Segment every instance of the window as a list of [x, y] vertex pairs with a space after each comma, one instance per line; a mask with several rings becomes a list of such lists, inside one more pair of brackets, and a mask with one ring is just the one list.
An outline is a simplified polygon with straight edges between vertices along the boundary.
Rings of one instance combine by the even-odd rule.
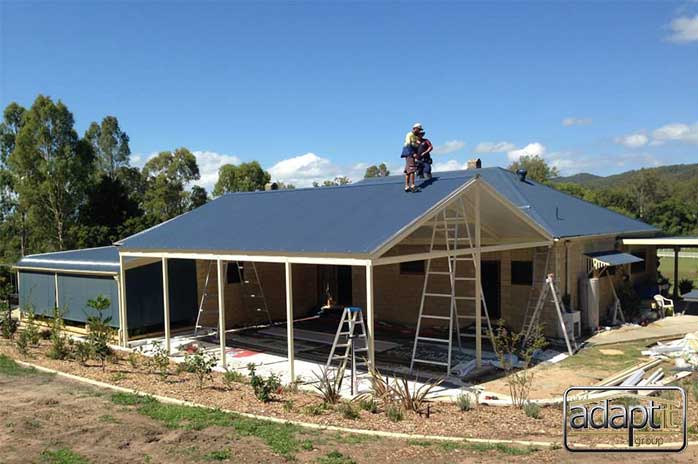
[[631, 274], [644, 273], [646, 270], [646, 251], [640, 251], [636, 252], [631, 253], [637, 257], [642, 259], [644, 261], [636, 262], [631, 264]]
[[240, 283], [241, 274], [244, 279], [244, 268], [238, 269], [238, 262], [228, 262], [226, 271], [227, 279], [228, 284]]
[[419, 261], [415, 261], [407, 262], [400, 263], [400, 274], [424, 275], [425, 271], [425, 263], [424, 259]]
[[511, 261], [511, 285], [527, 285], [529, 286], [533, 284], [533, 261]]

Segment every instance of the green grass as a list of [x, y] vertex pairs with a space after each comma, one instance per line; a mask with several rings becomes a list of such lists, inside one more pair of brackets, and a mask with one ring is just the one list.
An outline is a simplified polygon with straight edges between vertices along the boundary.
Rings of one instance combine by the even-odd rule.
[[53, 451], [46, 450], [41, 453], [41, 462], [47, 464], [89, 464], [90, 460], [71, 450], [66, 448], [63, 448]]
[[119, 422], [114, 416], [107, 414], [99, 417], [99, 419], [101, 422], [118, 424]]
[[[698, 259], [692, 258], [679, 258], [679, 279], [686, 279], [693, 280], [697, 286], [698, 284]], [[660, 261], [659, 270], [663, 276], [670, 280], [668, 281], [672, 287], [668, 290], [673, 293], [674, 275], [674, 261], [673, 257], [661, 257]]]
[[[576, 354], [561, 361], [558, 366], [566, 368], [576, 369], [601, 369], [608, 372], [620, 371], [628, 368], [638, 363], [643, 358], [641, 351], [646, 349], [647, 342], [640, 341], [608, 345], [587, 347], [581, 350]], [[618, 350], [624, 354], [612, 355], [605, 355], [600, 350]]]
[[530, 447], [522, 447], [514, 446], [503, 443], [483, 443], [451, 442], [444, 442], [439, 445], [444, 451], [467, 450], [478, 452], [496, 452], [512, 456], [519, 456], [528, 455], [538, 451], [538, 448]]
[[213, 451], [204, 455], [204, 459], [211, 461], [223, 461], [231, 459], [232, 453], [230, 449], [226, 449], [224, 450]]
[[326, 455], [317, 459], [315, 462], [318, 464], [355, 464], [355, 461], [348, 457], [337, 451], [332, 451]]
[[143, 415], [164, 423], [168, 428], [201, 430], [211, 426], [232, 427], [240, 436], [253, 436], [261, 439], [276, 453], [285, 457], [290, 457], [301, 448], [301, 442], [295, 437], [301, 428], [290, 424], [281, 424], [260, 420], [246, 418], [232, 413], [198, 407], [164, 404], [159, 402], [151, 397], [125, 393], [117, 393], [112, 396], [112, 401], [116, 404], [136, 407], [138, 412]]
[[408, 445], [412, 446], [429, 447], [433, 445], [433, 442], [424, 440], [408, 440]]
[[51, 375], [40, 372], [33, 368], [27, 368], [23, 367], [18, 364], [11, 358], [5, 355], [0, 354], [0, 375], [3, 375], [12, 377], [32, 375]]

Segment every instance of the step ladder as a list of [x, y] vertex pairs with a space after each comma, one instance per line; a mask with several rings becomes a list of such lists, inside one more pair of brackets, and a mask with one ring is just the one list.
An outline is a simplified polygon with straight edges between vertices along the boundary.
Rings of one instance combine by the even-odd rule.
[[351, 363], [351, 394], [354, 395], [356, 391], [356, 367], [368, 367], [368, 354], [364, 354], [364, 361], [357, 362], [356, 358], [357, 354], [368, 353], [368, 346], [365, 326], [362, 309], [358, 307], [345, 307], [343, 311], [331, 349], [330, 353], [325, 366], [326, 372], [335, 362], [339, 361], [336, 377], [339, 389], [343, 380], [346, 369], [348, 363]]
[[528, 335], [534, 324], [539, 323], [531, 319], [538, 304], [539, 298], [543, 291], [551, 262], [551, 258], [552, 249], [549, 247], [539, 247], [534, 249], [532, 276], [532, 284], [524, 314], [524, 318], [521, 332]]
[[[214, 292], [209, 291], [209, 284], [212, 271], [214, 267], [214, 260], [209, 260], [202, 294], [195, 324], [194, 335], [197, 336], [200, 330], [205, 330], [210, 334], [219, 330], [218, 326], [215, 327], [202, 325], [202, 316], [206, 309], [206, 303], [211, 293], [217, 295], [218, 289]], [[226, 282], [227, 272], [227, 265], [224, 268], [224, 276], [223, 281]], [[216, 315], [216, 321], [218, 316]]]
[[[267, 302], [255, 262], [236, 262], [243, 298], [243, 302], [248, 310], [252, 310], [256, 315], [261, 313], [265, 316], [267, 324], [272, 324], [271, 316], [268, 307]], [[252, 272], [245, 272], [246, 270]]]
[[[454, 325], [456, 332], [456, 339], [459, 347], [462, 351], [462, 338], [470, 335], [461, 333], [460, 326], [461, 320], [473, 319], [477, 316], [459, 314], [458, 301], [475, 301], [476, 296], [468, 296], [458, 295], [458, 282], [471, 282], [475, 285], [479, 285], [479, 290], [486, 323], [492, 342], [494, 337], [482, 290], [481, 282], [477, 282], [475, 277], [458, 276], [458, 263], [470, 263], [475, 270], [476, 263], [474, 256], [470, 255], [450, 256], [443, 258], [429, 258], [426, 263], [423, 289], [409, 372], [413, 371], [415, 363], [432, 365], [445, 367], [447, 376], [451, 370], [451, 366]], [[430, 244], [430, 253], [436, 251], [457, 251], [461, 244], [466, 245], [472, 250], [473, 242], [467, 220], [465, 204], [461, 199], [455, 216], [448, 216], [446, 209], [434, 217], [432, 225], [432, 234]], [[446, 362], [418, 357], [418, 349], [420, 342], [442, 343], [448, 345], [447, 358]], [[421, 335], [423, 320], [435, 320], [448, 321], [449, 326], [447, 338], [428, 337]], [[425, 303], [430, 299], [450, 299], [449, 316], [441, 314], [425, 314]], [[449, 278], [450, 293], [441, 293], [429, 291], [432, 280]], [[447, 262], [447, 271], [432, 271], [432, 262], [439, 259]], [[436, 248], [435, 243], [438, 235], [443, 234], [445, 248]], [[464, 230], [465, 236], [459, 236], [459, 230]]]
[[[574, 331], [572, 331], [572, 341], [570, 339], [563, 315], [566, 311], [563, 304], [559, 289], [556, 283], [554, 274], [547, 274], [544, 285], [540, 294], [535, 308], [531, 316], [531, 320], [522, 340], [524, 346], [532, 334], [533, 329], [537, 324], [542, 310], [546, 302], [552, 302], [555, 306], [560, 325], [569, 354], [573, 355], [578, 348], [574, 335]], [[549, 300], [546, 298], [552, 298]]]

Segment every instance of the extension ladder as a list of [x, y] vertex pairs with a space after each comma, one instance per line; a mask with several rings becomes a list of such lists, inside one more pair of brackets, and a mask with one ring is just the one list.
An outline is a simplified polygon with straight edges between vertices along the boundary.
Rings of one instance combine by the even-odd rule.
[[532, 327], [538, 320], [534, 321], [532, 317], [535, 309], [546, 284], [546, 280], [550, 264], [551, 247], [535, 248], [532, 266], [532, 284], [525, 312], [521, 331], [525, 334], [529, 334]]
[[[551, 294], [552, 298], [551, 302], [554, 303], [559, 321], [560, 325], [569, 354], [572, 355], [578, 348], [574, 335], [574, 330], [572, 333], [572, 339], [571, 343], [563, 316], [564, 308], [558, 287], [554, 278], [554, 274], [547, 274], [544, 285], [540, 294], [532, 315], [531, 320], [522, 340], [522, 344], [525, 345], [531, 335], [533, 329], [536, 325], [549, 293]], [[574, 346], [574, 351], [572, 348], [572, 343]]]
[[[458, 282], [471, 282], [479, 287], [479, 291], [485, 318], [491, 339], [494, 337], [482, 288], [481, 282], [476, 282], [476, 277], [457, 276], [458, 262], [468, 262], [472, 264], [474, 271], [477, 264], [474, 257], [471, 253], [469, 256], [457, 255], [444, 258], [431, 258], [427, 259], [423, 289], [410, 367], [411, 373], [415, 363], [427, 364], [446, 367], [447, 376], [450, 372], [451, 366], [454, 324], [459, 348], [462, 350], [462, 338], [470, 335], [462, 334], [460, 328], [460, 321], [466, 319], [473, 319], [478, 316], [461, 315], [458, 306], [458, 301], [475, 301], [476, 296], [469, 296], [457, 295]], [[437, 232], [443, 232], [445, 252], [458, 251], [460, 242], [465, 242], [469, 248], [473, 250], [473, 241], [467, 221], [466, 206], [461, 198], [456, 216], [448, 217], [446, 209], [434, 217], [432, 225], [432, 234], [430, 244], [430, 252], [444, 251], [435, 247]], [[448, 345], [448, 353], [446, 362], [430, 359], [418, 358], [418, 346], [420, 342], [443, 343]], [[423, 320], [447, 320], [449, 325], [447, 338], [428, 337], [421, 335]], [[425, 314], [425, 304], [428, 299], [446, 299], [450, 300], [449, 315], [437, 314]], [[429, 285], [433, 279], [449, 277], [450, 293], [441, 293], [429, 291]], [[432, 260], [446, 259], [448, 271], [432, 271]], [[464, 225], [465, 236], [461, 237], [459, 233], [461, 225]]]
[[[327, 370], [335, 361], [339, 361], [339, 365], [336, 376], [340, 388], [347, 365], [351, 361], [351, 394], [353, 395], [356, 390], [356, 367], [368, 367], [369, 364], [366, 357], [362, 362], [356, 362], [356, 353], [368, 353], [368, 346], [365, 326], [362, 309], [358, 307], [345, 307], [342, 314], [325, 368]], [[337, 354], [339, 349], [340, 353], [343, 348], [343, 354]], [[357, 325], [359, 329], [357, 333]]]

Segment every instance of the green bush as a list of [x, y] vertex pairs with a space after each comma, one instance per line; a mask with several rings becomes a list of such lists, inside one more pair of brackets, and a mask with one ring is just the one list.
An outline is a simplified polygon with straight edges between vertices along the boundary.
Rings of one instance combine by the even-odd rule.
[[455, 401], [459, 409], [464, 412], [471, 410], [473, 406], [471, 397], [468, 393], [462, 392], [457, 396]]
[[87, 301], [87, 306], [95, 312], [87, 318], [87, 326], [88, 330], [87, 341], [90, 345], [93, 358], [101, 363], [102, 370], [105, 370], [107, 361], [113, 359], [114, 355], [113, 351], [109, 344], [113, 338], [115, 330], [109, 325], [111, 321], [111, 316], [105, 316], [105, 312], [111, 305], [110, 300], [102, 295], [98, 295], [95, 299]]
[[682, 295], [690, 292], [694, 287], [694, 281], [685, 278], [680, 280], [678, 285], [679, 289], [679, 294]]
[[373, 414], [378, 413], [378, 404], [376, 400], [372, 397], [368, 397], [359, 399], [359, 407], [364, 410]]
[[9, 339], [13, 339], [18, 327], [18, 324], [16, 320], [12, 318], [11, 311], [8, 302], [4, 301], [0, 305], [0, 335], [4, 338]]
[[163, 347], [160, 342], [157, 341], [153, 343], [153, 347], [151, 351], [152, 356], [147, 357], [147, 366], [151, 373], [157, 373], [161, 379], [166, 380], [170, 373], [169, 370], [170, 360], [168, 351]]
[[323, 414], [327, 409], [327, 405], [324, 403], [320, 403], [318, 404], [314, 404], [308, 405], [303, 408], [303, 413], [307, 415], [314, 416], [318, 416]]
[[524, 411], [527, 416], [534, 419], [540, 419], [541, 415], [541, 408], [538, 404], [530, 402], [526, 402], [523, 406]]
[[281, 386], [280, 378], [272, 372], [268, 377], [258, 376], [256, 373], [256, 366], [251, 362], [247, 367], [249, 372], [250, 379], [250, 383], [254, 391], [256, 397], [261, 401], [266, 403], [271, 401], [273, 398], [273, 394], [278, 392]]
[[343, 418], [353, 420], [359, 419], [360, 414], [356, 407], [350, 402], [343, 402], [339, 404], [337, 409], [341, 413]]
[[82, 365], [86, 365], [87, 361], [92, 358], [92, 352], [91, 345], [85, 341], [78, 340], [73, 343], [73, 355], [76, 360]]
[[385, 410], [386, 415], [390, 421], [394, 422], [398, 422], [404, 420], [404, 409], [398, 404], [393, 403], [386, 405]]
[[225, 372], [223, 376], [223, 381], [226, 387], [230, 389], [233, 383], [246, 383], [246, 376], [240, 372], [234, 369], [228, 369], [227, 366]]
[[206, 352], [198, 351], [193, 354], [186, 354], [185, 359], [182, 365], [185, 371], [194, 374], [197, 379], [197, 384], [199, 389], [203, 388], [206, 378], [212, 379], [212, 372], [217, 363], [215, 356]]
[[47, 353], [48, 357], [53, 359], [62, 360], [68, 358], [71, 353], [70, 346], [67, 335], [64, 334], [64, 322], [63, 318], [65, 311], [57, 307], [55, 307], [53, 311], [49, 332], [50, 347]]

